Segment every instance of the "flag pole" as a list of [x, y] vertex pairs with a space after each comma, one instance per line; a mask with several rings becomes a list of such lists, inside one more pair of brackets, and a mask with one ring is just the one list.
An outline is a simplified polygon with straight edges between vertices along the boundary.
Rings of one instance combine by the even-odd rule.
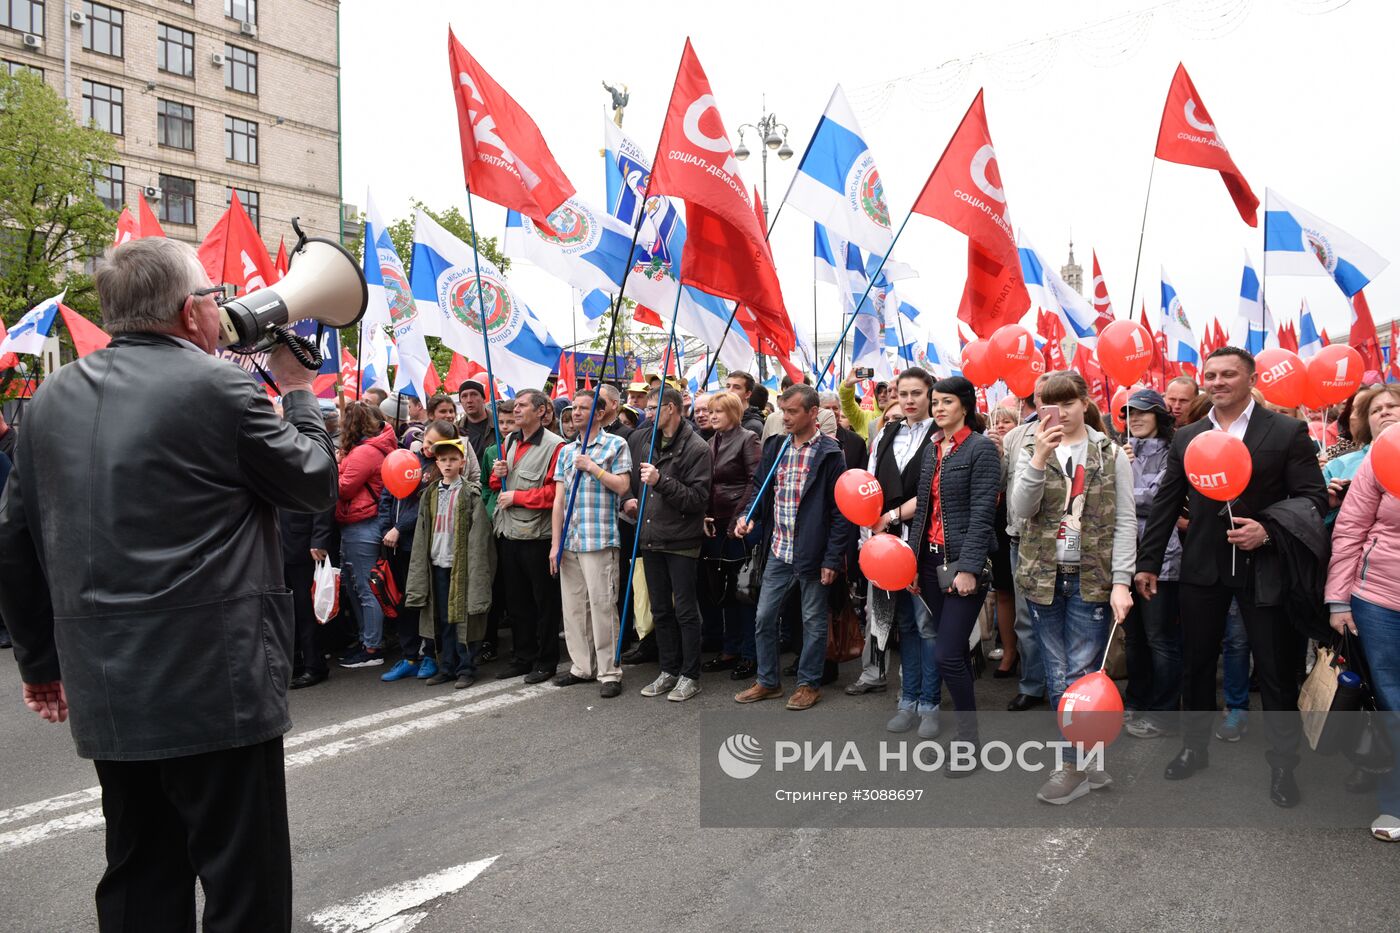
[[[490, 343], [487, 331], [487, 311], [484, 300], [484, 290], [481, 279], [477, 229], [474, 221], [473, 198], [469, 183], [466, 187], [469, 218], [475, 265], [476, 288], [478, 299], [478, 313], [486, 363], [489, 393], [493, 396], [497, 394], [491, 358]], [[491, 408], [494, 432], [497, 443], [498, 456], [504, 459], [505, 453], [499, 424], [498, 409], [499, 399], [496, 399]]]
[[1136, 257], [1132, 293], [1129, 304], [1129, 309], [1136, 301], [1136, 292], [1140, 270], [1140, 265], [1145, 235], [1145, 229], [1148, 213], [1148, 208], [1157, 158], [1154, 150], [1144, 203], [1138, 248]]
[[815, 374], [814, 384], [819, 384], [826, 373], [830, 369], [837, 354], [837, 350], [843, 345], [846, 337], [854, 323], [861, 307], [864, 303], [885, 265], [903, 231], [915, 212], [911, 209], [896, 232], [889, 248], [882, 256], [880, 261], [874, 272], [868, 276], [867, 285], [859, 301], [855, 303], [853, 312], [844, 326], [836, 344], [821, 371]]
[[[625, 594], [619, 618], [619, 633], [615, 649], [615, 659], [620, 661], [635, 577], [635, 566], [643, 525], [649, 486], [643, 482], [639, 503], [632, 551], [628, 566]], [[672, 318], [671, 330], [666, 347], [662, 368], [663, 378], [657, 392], [657, 412], [652, 421], [648, 455], [645, 463], [651, 463], [655, 453], [661, 408], [668, 387], [665, 380], [665, 372], [669, 367], [676, 331], [681, 291], [678, 287]]]

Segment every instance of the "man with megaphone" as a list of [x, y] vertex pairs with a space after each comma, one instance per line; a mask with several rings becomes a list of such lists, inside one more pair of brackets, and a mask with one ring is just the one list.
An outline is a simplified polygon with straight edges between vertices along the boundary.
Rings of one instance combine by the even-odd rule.
[[[265, 368], [280, 387], [283, 416], [279, 419], [262, 385], [237, 365], [213, 356], [229, 321], [192, 247], [172, 239], [144, 238], [115, 247], [99, 264], [95, 280], [111, 344], [49, 375], [32, 398], [19, 448], [21, 468], [0, 500], [0, 609], [12, 630], [26, 705], [50, 723], [69, 719], [79, 756], [93, 759], [102, 788], [108, 864], [95, 895], [100, 930], [195, 928], [195, 877], [202, 882], [206, 930], [287, 931], [291, 924], [291, 875], [282, 736], [291, 727], [286, 698], [294, 630], [292, 594], [284, 585], [277, 510], [312, 513], [329, 509], [337, 498], [337, 467], [305, 364], [286, 343], [267, 355]], [[308, 316], [301, 308], [352, 319], [364, 309], [349, 272], [293, 262], [292, 273], [256, 303], [260, 308], [280, 307], [239, 340], [261, 345], [274, 320]]]

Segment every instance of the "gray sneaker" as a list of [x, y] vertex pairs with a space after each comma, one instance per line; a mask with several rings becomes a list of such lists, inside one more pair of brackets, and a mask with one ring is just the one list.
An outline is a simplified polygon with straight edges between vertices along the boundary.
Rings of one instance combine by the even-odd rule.
[[918, 722], [918, 713], [914, 710], [901, 707], [887, 723], [886, 730], [893, 733], [901, 733], [910, 731]]
[[1240, 741], [1247, 731], [1248, 727], [1247, 710], [1231, 710], [1227, 712], [1225, 716], [1215, 730], [1215, 736], [1220, 740], [1233, 743]]
[[918, 734], [921, 739], [935, 739], [940, 733], [939, 709], [935, 707], [932, 711], [919, 713], [919, 719]]
[[667, 694], [677, 686], [678, 676], [662, 673], [651, 683], [641, 689], [641, 695], [651, 697]]
[[1069, 767], [1056, 770], [1038, 792], [1036, 796], [1040, 801], [1055, 805], [1064, 805], [1089, 793], [1092, 788], [1085, 773]]
[[1083, 772], [1086, 783], [1091, 790], [1099, 790], [1112, 784], [1113, 780], [1107, 772], [1101, 769], [1087, 769]]
[[1400, 842], [1400, 819], [1383, 813], [1371, 825], [1371, 833], [1377, 840], [1385, 842]]
[[701, 691], [698, 679], [682, 676], [668, 694], [667, 699], [674, 702], [682, 702], [693, 697]]
[[1155, 738], [1164, 735], [1165, 731], [1151, 718], [1136, 717], [1124, 725], [1124, 731], [1137, 738]]

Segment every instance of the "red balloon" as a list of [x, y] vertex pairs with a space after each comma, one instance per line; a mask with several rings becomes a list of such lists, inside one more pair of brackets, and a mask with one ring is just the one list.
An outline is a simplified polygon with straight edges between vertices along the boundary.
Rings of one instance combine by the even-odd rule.
[[1045, 363], [1043, 355], [1040, 350], [1035, 349], [1028, 365], [1023, 368], [1021, 372], [1005, 376], [1004, 380], [1011, 393], [1018, 398], [1026, 398], [1033, 394], [1036, 380], [1045, 372]]
[[1033, 336], [1026, 328], [1018, 324], [1007, 324], [995, 331], [988, 342], [988, 359], [992, 367], [993, 374], [1004, 379], [1018, 375], [1030, 366], [1033, 354], [1037, 352]]
[[1270, 403], [1288, 408], [1294, 408], [1304, 404], [1308, 399], [1308, 378], [1306, 365], [1297, 354], [1286, 349], [1274, 347], [1265, 349], [1255, 356], [1259, 390]]
[[903, 590], [915, 581], [917, 574], [917, 559], [912, 549], [899, 538], [889, 533], [883, 533], [872, 536], [861, 546], [859, 554], [859, 566], [868, 580], [880, 589], [892, 592]]
[[981, 387], [989, 386], [996, 381], [997, 375], [990, 359], [988, 340], [976, 339], [967, 344], [962, 350], [962, 371], [964, 376], [976, 386]]
[[385, 488], [398, 499], [406, 498], [418, 489], [422, 473], [422, 467], [418, 456], [408, 450], [400, 449], [392, 452], [386, 456], [382, 464], [381, 473]]
[[1307, 377], [1316, 398], [1323, 403], [1323, 407], [1341, 402], [1352, 395], [1361, 385], [1365, 363], [1360, 354], [1350, 346], [1343, 344], [1332, 344], [1322, 349], [1307, 362]]
[[1083, 676], [1067, 687], [1061, 698], [1057, 711], [1057, 721], [1061, 732], [1065, 739], [1080, 746], [1108, 745], [1115, 741], [1121, 731], [1124, 707], [1122, 696], [1111, 678], [1101, 670]]
[[1393, 425], [1383, 429], [1380, 435], [1373, 441], [1369, 455], [1373, 471], [1378, 481], [1390, 494], [1400, 498], [1400, 430], [1395, 430]]
[[1120, 386], [1114, 393], [1111, 403], [1111, 416], [1114, 426], [1121, 432], [1127, 430], [1127, 424], [1124, 410], [1130, 394], [1127, 386]]
[[852, 469], [844, 472], [838, 479], [835, 489], [836, 504], [845, 517], [858, 526], [869, 527], [879, 520], [883, 503], [883, 494], [881, 486], [875, 476], [866, 470]]
[[[1146, 373], [1154, 355], [1154, 341], [1144, 326], [1129, 320], [1116, 320], [1106, 326], [1099, 335], [1097, 350], [1100, 367], [1116, 383], [1127, 385], [1134, 383]], [[1118, 407], [1115, 403], [1115, 413]]]
[[1224, 431], [1210, 430], [1196, 436], [1188, 445], [1183, 458], [1183, 465], [1189, 481], [1203, 496], [1220, 501], [1230, 501], [1241, 495], [1248, 485], [1252, 474], [1252, 460], [1249, 450], [1242, 440]]

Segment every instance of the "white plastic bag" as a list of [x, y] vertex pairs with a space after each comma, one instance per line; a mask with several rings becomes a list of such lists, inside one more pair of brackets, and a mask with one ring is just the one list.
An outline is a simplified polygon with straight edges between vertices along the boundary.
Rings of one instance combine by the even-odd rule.
[[328, 558], [321, 558], [316, 563], [313, 578], [312, 594], [314, 613], [319, 624], [326, 624], [337, 615], [339, 606], [340, 570], [331, 565]]

